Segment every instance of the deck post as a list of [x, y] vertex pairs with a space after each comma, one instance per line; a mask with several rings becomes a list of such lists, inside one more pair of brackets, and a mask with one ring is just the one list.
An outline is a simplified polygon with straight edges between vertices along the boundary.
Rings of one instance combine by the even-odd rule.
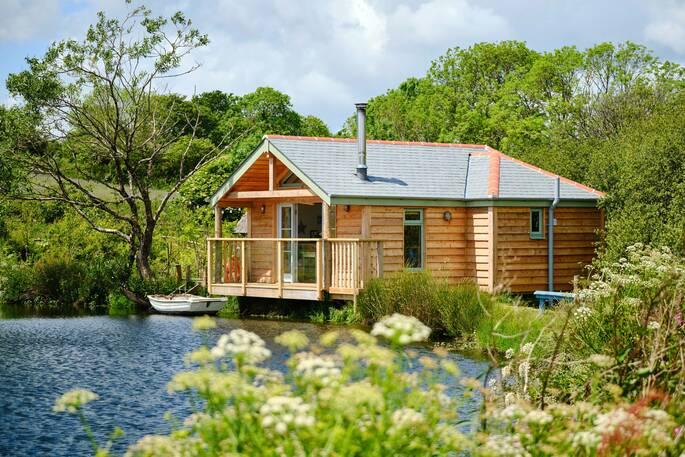
[[242, 291], [242, 295], [245, 296], [246, 294], [247, 275], [246, 268], [246, 242], [243, 238], [241, 241], [241, 268], [240, 272], [241, 276]]
[[359, 241], [352, 243], [351, 247], [352, 263], [352, 275], [353, 299], [353, 309], [356, 313], [356, 301], [359, 289], [359, 268], [360, 264], [359, 259]]
[[320, 301], [322, 297], [323, 287], [323, 280], [322, 276], [323, 266], [323, 259], [322, 255], [323, 249], [323, 240], [316, 240], [316, 280], [318, 297]]
[[[214, 250], [214, 263], [213, 267], [214, 275], [211, 282], [216, 283], [222, 283], [223, 274], [222, 270], [223, 260], [222, 262], [223, 246], [223, 241], [214, 241], [213, 252]], [[222, 224], [223, 208], [217, 204], [214, 208], [214, 238], [222, 238]], [[211, 248], [208, 252], [212, 252]]]
[[207, 266], [206, 285], [208, 293], [211, 294], [212, 292], [212, 283], [213, 275], [212, 266], [211, 249], [211, 245], [212, 241], [207, 239]]
[[277, 259], [276, 266], [277, 282], [278, 298], [282, 298], [283, 283], [282, 276], [282, 240], [278, 239], [276, 243], [277, 243]]

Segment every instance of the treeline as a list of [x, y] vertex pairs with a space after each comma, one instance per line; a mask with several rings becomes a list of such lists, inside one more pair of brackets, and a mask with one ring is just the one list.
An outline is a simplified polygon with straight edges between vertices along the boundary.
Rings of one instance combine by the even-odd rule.
[[[683, 172], [685, 132], [682, 128], [685, 114], [684, 72], [681, 66], [658, 58], [643, 46], [628, 42], [620, 44], [603, 43], [585, 50], [565, 47], [547, 52], [538, 52], [517, 41], [505, 41], [498, 43], [480, 43], [467, 48], [453, 48], [432, 62], [425, 77], [408, 79], [395, 88], [370, 100], [368, 111], [368, 133], [371, 138], [410, 141], [430, 141], [486, 144], [514, 156], [606, 192], [608, 196], [602, 204], [607, 210], [606, 250], [613, 258], [628, 245], [637, 241], [667, 245], [682, 253], [685, 248], [685, 176]], [[351, 116], [341, 134], [355, 135], [354, 120]]]
[[[200, 94], [191, 98], [175, 95], [159, 95], [156, 101], [174, 109], [167, 110], [180, 118], [173, 125], [187, 126], [185, 119], [198, 119], [194, 134], [182, 132], [151, 175], [156, 194], [161, 194], [173, 183], [182, 158], [190, 166], [212, 148], [233, 141], [233, 146], [215, 160], [206, 165], [180, 188], [177, 197], [170, 202], [156, 230], [151, 257], [151, 265], [156, 277], [144, 281], [127, 263], [127, 250], [125, 244], [110, 236], [96, 231], [65, 202], [26, 201], [8, 198], [0, 198], [0, 302], [34, 307], [83, 310], [104, 307], [125, 312], [132, 305], [121, 293], [122, 286], [141, 295], [154, 291], [169, 292], [177, 287], [174, 277], [175, 263], [190, 266], [195, 277], [204, 266], [205, 239], [213, 229], [213, 216], [208, 200], [265, 133], [330, 136], [329, 128], [319, 118], [299, 114], [294, 110], [289, 96], [271, 88], [264, 87], [242, 96], [215, 91]], [[21, 182], [22, 170], [17, 170], [13, 158], [21, 139], [15, 131], [28, 117], [20, 108], [0, 108], [0, 165], [3, 175], [3, 193], [7, 196], [10, 186], [42, 186], [48, 182]], [[74, 176], [85, 168], [97, 181], [83, 183], [99, 197], [110, 198], [113, 192], [106, 187], [113, 181], [108, 178], [113, 172], [113, 165], [104, 155], [101, 161], [75, 160], [67, 151], [88, 145], [82, 136], [75, 134], [51, 145], [62, 150], [55, 155]], [[92, 220], [102, 225], [114, 223], [108, 215], [87, 210]], [[230, 226], [241, 214], [226, 214], [226, 223]]]

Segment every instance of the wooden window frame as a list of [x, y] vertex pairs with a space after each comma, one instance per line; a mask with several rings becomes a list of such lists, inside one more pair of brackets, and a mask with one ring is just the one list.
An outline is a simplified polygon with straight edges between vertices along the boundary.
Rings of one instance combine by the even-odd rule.
[[[530, 239], [537, 240], [541, 240], [545, 238], [544, 227], [545, 227], [544, 212], [544, 208], [530, 208], [529, 215], [529, 233]], [[540, 227], [539, 231], [533, 231], [533, 216], [534, 212], [539, 214]]]
[[[402, 250], [403, 256], [403, 260], [405, 263], [405, 268], [410, 271], [421, 271], [425, 269], [426, 252], [425, 239], [425, 213], [423, 208], [403, 208], [403, 246]], [[406, 264], [404, 242], [404, 228], [407, 226], [416, 226], [420, 227], [420, 267], [407, 267]], [[418, 212], [420, 216], [419, 220], [407, 220], [406, 217], [407, 212]]]

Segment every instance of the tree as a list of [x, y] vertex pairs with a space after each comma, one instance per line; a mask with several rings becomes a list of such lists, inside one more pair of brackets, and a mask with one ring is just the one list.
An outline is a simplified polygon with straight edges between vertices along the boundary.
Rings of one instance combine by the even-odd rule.
[[[185, 76], [197, 68], [197, 64], [186, 64], [187, 57], [196, 49], [208, 44], [208, 38], [193, 27], [191, 22], [180, 11], [168, 18], [153, 16], [148, 7], [131, 7], [123, 18], [108, 18], [101, 11], [82, 41], [68, 40], [53, 44], [42, 58], [28, 58], [28, 70], [8, 76], [7, 86], [11, 94], [24, 100], [22, 108], [36, 123], [33, 138], [21, 140], [32, 147], [14, 148], [6, 159], [20, 169], [27, 185], [19, 189], [4, 189], [6, 195], [16, 199], [65, 202], [95, 230], [122, 239], [128, 246], [130, 272], [134, 263], [140, 276], [146, 280], [153, 276], [150, 259], [155, 229], [171, 198], [190, 177], [229, 147], [230, 143], [196, 144], [201, 127], [201, 112], [182, 97], [162, 93], [168, 80]], [[167, 178], [165, 191], [157, 198], [152, 191], [162, 175]], [[233, 140], [240, 135], [226, 131], [224, 137]]]

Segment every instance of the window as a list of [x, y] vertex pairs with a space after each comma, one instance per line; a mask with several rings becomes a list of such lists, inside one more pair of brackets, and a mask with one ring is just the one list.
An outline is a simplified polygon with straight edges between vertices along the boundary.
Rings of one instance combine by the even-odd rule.
[[405, 266], [409, 269], [422, 269], [424, 261], [423, 218], [423, 210], [419, 209], [405, 209], [404, 214], [404, 260]]
[[543, 209], [535, 208], [530, 210], [530, 239], [544, 239], [544, 228]]

